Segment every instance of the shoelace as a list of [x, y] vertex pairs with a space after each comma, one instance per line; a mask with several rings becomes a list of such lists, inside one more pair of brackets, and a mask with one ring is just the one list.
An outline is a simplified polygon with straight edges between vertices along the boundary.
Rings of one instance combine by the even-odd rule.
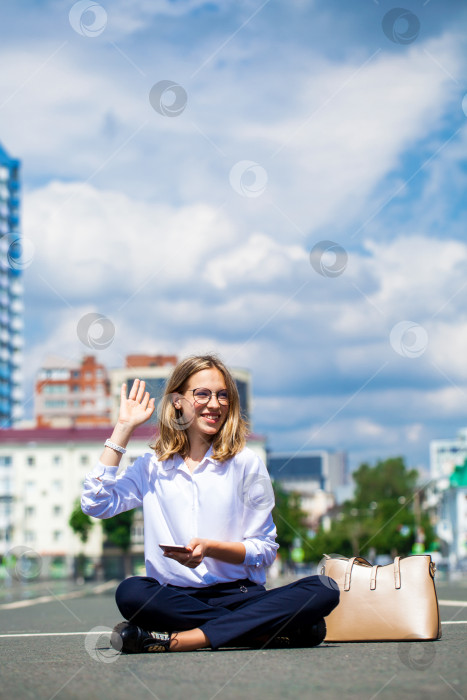
[[147, 652], [169, 651], [170, 640], [170, 636], [168, 633], [150, 632], [149, 633], [156, 643], [146, 647]]

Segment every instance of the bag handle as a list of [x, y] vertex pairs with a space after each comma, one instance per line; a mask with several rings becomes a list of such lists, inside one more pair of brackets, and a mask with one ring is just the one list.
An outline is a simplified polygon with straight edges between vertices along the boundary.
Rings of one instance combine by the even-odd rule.
[[377, 571], [380, 565], [376, 565], [372, 567], [370, 581], [370, 590], [375, 590], [376, 588], [376, 583]]
[[401, 556], [396, 556], [394, 560], [394, 572], [395, 588], [400, 590], [401, 586], [400, 563]]
[[357, 561], [357, 563], [367, 567], [373, 568], [370, 562], [359, 556], [355, 556], [349, 559], [345, 574], [344, 587], [344, 591], [350, 590], [351, 573], [353, 566]]
[[[362, 557], [352, 557], [348, 562], [345, 574], [344, 587], [344, 591], [350, 591], [351, 575], [352, 569], [354, 564], [357, 563], [367, 567], [371, 567], [370, 582], [370, 590], [376, 590], [376, 582], [377, 572], [379, 565], [372, 566], [367, 560]], [[401, 589], [401, 579], [400, 564], [401, 556], [396, 556], [394, 559], [394, 581], [395, 589]], [[433, 578], [436, 568], [432, 562], [430, 564], [430, 572]]]

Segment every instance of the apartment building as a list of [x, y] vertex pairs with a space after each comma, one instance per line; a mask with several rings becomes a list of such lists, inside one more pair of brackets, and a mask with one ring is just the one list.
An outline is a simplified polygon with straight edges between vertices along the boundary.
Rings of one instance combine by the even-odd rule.
[[107, 369], [103, 364], [97, 362], [94, 356], [86, 356], [79, 362], [53, 357], [47, 358], [37, 375], [35, 387], [35, 413], [37, 428], [55, 428], [107, 426], [111, 425], [110, 384]]

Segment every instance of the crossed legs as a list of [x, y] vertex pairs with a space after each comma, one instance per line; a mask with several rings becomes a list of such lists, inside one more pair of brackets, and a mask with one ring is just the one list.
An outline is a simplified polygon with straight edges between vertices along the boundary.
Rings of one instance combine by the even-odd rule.
[[161, 585], [154, 579], [147, 577], [133, 577], [122, 582], [116, 591], [116, 601], [122, 615], [130, 622], [148, 630], [166, 630], [171, 633], [170, 651], [187, 651], [210, 646], [216, 649], [239, 638], [246, 639], [264, 635], [286, 634], [294, 630], [310, 626], [329, 614], [339, 601], [338, 585], [327, 576], [309, 576], [282, 587], [266, 591], [262, 586], [251, 583], [251, 595], [239, 599], [237, 582], [232, 582], [232, 595], [225, 595], [224, 591], [220, 600], [215, 586], [203, 589], [195, 589]]

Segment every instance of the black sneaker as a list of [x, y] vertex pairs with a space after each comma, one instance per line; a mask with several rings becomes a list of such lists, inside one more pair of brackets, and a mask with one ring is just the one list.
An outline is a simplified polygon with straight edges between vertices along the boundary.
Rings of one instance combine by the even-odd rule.
[[242, 646], [246, 646], [258, 649], [280, 649], [307, 648], [319, 645], [324, 639], [326, 635], [326, 626], [324, 620], [322, 619], [310, 627], [298, 629], [293, 631], [283, 633], [279, 633], [275, 636], [270, 633], [257, 636], [253, 638], [249, 637], [240, 637], [225, 646], [233, 647]]
[[305, 648], [317, 646], [325, 639], [327, 631], [324, 619], [322, 619], [310, 627], [306, 628], [300, 628], [290, 634], [291, 644], [295, 648], [300, 647]]
[[308, 648], [317, 646], [323, 641], [326, 635], [326, 625], [323, 618], [310, 627], [297, 629], [284, 634], [278, 633], [277, 636], [268, 636], [264, 635], [255, 639], [252, 645], [256, 648], [286, 649], [299, 648]]
[[126, 622], [121, 622], [114, 627], [110, 639], [111, 646], [116, 650], [129, 654], [136, 653], [159, 652], [170, 652], [170, 634], [163, 632], [148, 632], [133, 624]]

